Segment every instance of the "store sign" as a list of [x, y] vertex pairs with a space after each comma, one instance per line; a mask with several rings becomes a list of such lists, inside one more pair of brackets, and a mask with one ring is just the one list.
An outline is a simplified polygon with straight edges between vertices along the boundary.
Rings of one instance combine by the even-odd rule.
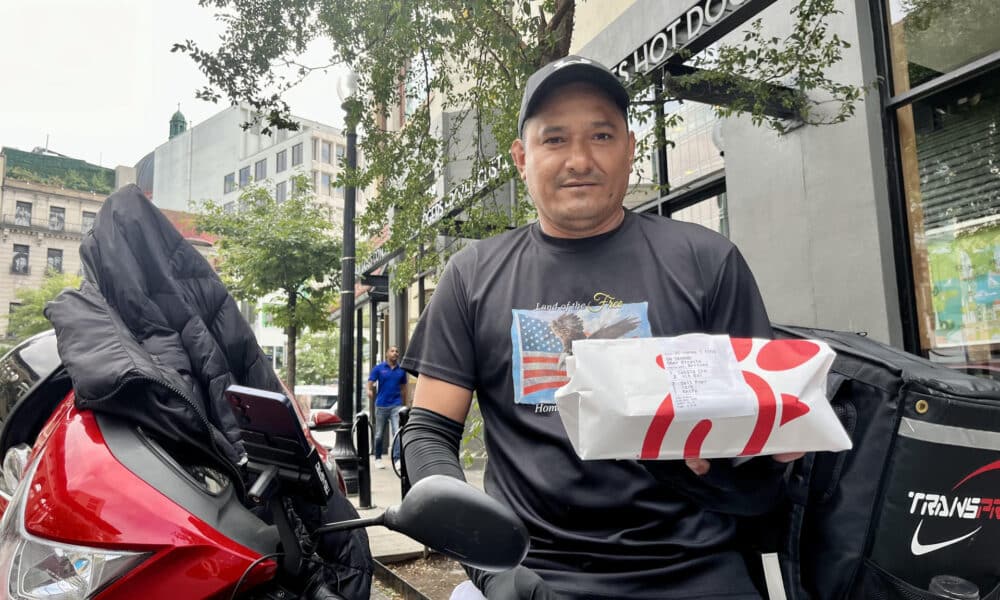
[[[478, 170], [474, 176], [467, 179], [450, 193], [427, 208], [422, 215], [422, 226], [427, 227], [435, 224], [444, 218], [452, 216], [461, 210], [470, 201], [489, 189], [496, 179], [510, 167], [508, 155], [501, 154], [496, 156]], [[362, 274], [371, 272], [387, 263], [400, 254], [401, 250], [388, 251], [383, 245], [372, 252], [358, 270]]]
[[391, 252], [384, 245], [378, 247], [372, 252], [361, 266], [356, 271], [363, 274], [370, 273], [379, 267], [389, 262], [393, 258], [399, 254], [399, 250]]
[[427, 208], [424, 212], [422, 218], [422, 227], [428, 227], [435, 224], [445, 217], [450, 216], [459, 211], [468, 202], [485, 191], [488, 185], [496, 180], [509, 166], [509, 155], [501, 154], [496, 156], [478, 170], [475, 175], [467, 179], [445, 196]]
[[[695, 52], [710, 44], [748, 18], [728, 19], [738, 11], [742, 16], [758, 12], [760, 7], [755, 10], [742, 10], [754, 4], [770, 4], [771, 2], [761, 3], [750, 0], [699, 0], [696, 4], [687, 10], [613, 67], [612, 71], [626, 83], [634, 77], [648, 73], [660, 66], [683, 48]], [[700, 38], [706, 38], [710, 32], [717, 34], [703, 44], [697, 44]], [[726, 27], [722, 26], [723, 22], [728, 20]], [[713, 31], [721, 29], [725, 31]]]

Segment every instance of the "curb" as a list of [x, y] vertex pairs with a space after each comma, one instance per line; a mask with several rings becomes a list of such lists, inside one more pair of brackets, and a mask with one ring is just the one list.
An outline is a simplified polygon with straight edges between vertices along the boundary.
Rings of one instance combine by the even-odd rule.
[[419, 591], [402, 577], [386, 567], [384, 562], [399, 562], [424, 556], [424, 552], [412, 552], [408, 553], [382, 557], [373, 560], [373, 574], [377, 578], [389, 588], [402, 595], [403, 600], [432, 600]]

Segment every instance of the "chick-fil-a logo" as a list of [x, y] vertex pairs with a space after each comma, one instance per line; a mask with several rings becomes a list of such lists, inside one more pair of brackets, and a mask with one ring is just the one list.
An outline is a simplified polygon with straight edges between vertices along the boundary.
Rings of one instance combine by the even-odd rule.
[[[774, 429], [775, 422], [778, 418], [778, 403], [781, 405], [779, 428], [809, 412], [809, 406], [803, 403], [794, 395], [776, 392], [761, 376], [746, 370], [741, 370], [743, 377], [756, 396], [758, 408], [756, 422], [740, 455], [745, 456], [757, 455], [762, 451]], [[800, 367], [820, 352], [821, 348], [815, 343], [804, 340], [771, 340], [766, 343], [756, 355], [756, 366], [762, 370], [770, 372], [787, 371]], [[655, 459], [659, 457], [663, 441], [675, 417], [675, 412], [672, 395], [668, 392], [654, 414], [643, 441], [640, 457], [644, 459]], [[694, 425], [685, 442], [683, 452], [684, 458], [700, 458], [702, 445], [713, 427], [712, 419], [702, 419]], [[738, 363], [743, 363], [750, 355], [753, 345], [753, 338], [733, 338], [731, 342]], [[655, 363], [662, 369], [666, 369], [664, 357], [658, 354]]]

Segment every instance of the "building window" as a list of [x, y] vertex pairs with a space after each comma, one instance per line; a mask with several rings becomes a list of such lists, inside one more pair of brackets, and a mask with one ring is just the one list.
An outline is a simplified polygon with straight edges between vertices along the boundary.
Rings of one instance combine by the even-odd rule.
[[888, 37], [892, 56], [893, 93], [897, 95], [942, 76], [1000, 49], [1000, 13], [995, 2], [987, 0], [956, 2], [903, 2], [886, 0], [891, 23]]
[[11, 273], [22, 275], [26, 275], [30, 273], [29, 263], [30, 253], [30, 249], [29, 245], [13, 244], [13, 258], [11, 268]]
[[335, 187], [333, 191], [333, 195], [338, 198], [344, 198], [344, 189], [345, 188], [337, 186], [339, 187]]
[[61, 207], [50, 207], [49, 224], [49, 229], [53, 231], [65, 231], [65, 208]]
[[84, 211], [83, 210], [81, 220], [81, 229], [82, 233], [86, 234], [93, 230], [96, 222], [96, 212]]
[[323, 163], [330, 164], [332, 160], [332, 156], [331, 152], [332, 148], [332, 144], [324, 140], [321, 144], [321, 159]]
[[338, 165], [342, 165], [343, 163], [346, 152], [346, 147], [337, 143], [335, 150]]
[[32, 204], [29, 202], [16, 201], [15, 218], [14, 224], [18, 226], [29, 227], [31, 226], [31, 222]]
[[250, 178], [250, 167], [249, 166], [239, 169], [239, 184], [240, 188], [242, 188], [249, 184]]
[[[1000, 63], [996, 58], [1000, 46], [1000, 15], [995, 2], [982, 1], [949, 3], [885, 2], [882, 6], [888, 27], [883, 33], [889, 47], [892, 90], [887, 118], [894, 127], [898, 145], [901, 203], [907, 217], [916, 312], [915, 324], [909, 345], [935, 361], [977, 375], [995, 377], [1000, 361], [1000, 141]], [[983, 74], [971, 79], [961, 68], [984, 62], [975, 71]], [[907, 93], [920, 87], [916, 97]]]
[[320, 194], [325, 195], [330, 195], [331, 191], [331, 175], [327, 173], [322, 173], [320, 176], [320, 184], [318, 190]]
[[59, 273], [63, 272], [63, 249], [57, 249], [49, 248], [47, 251], [47, 270]]
[[287, 169], [287, 150], [281, 150], [276, 155], [276, 166], [275, 170], [277, 174]]
[[[672, 107], [670, 102], [665, 107], [666, 112], [676, 114], [681, 117], [673, 127], [666, 129], [666, 139], [673, 141], [666, 150], [669, 189], [674, 190], [707, 175], [723, 170], [725, 165], [722, 153], [717, 145], [713, 134], [720, 120], [715, 114], [711, 105], [690, 101]], [[653, 167], [657, 166], [654, 157]], [[654, 176], [658, 176], [653, 168]]]
[[293, 145], [291, 149], [292, 151], [292, 167], [302, 164], [303, 160], [303, 146], [301, 142], [300, 143]]
[[236, 182], [234, 173], [228, 173], [224, 178], [224, 194], [232, 193], [236, 188]]
[[931, 359], [952, 360], [958, 355], [965, 364], [1000, 362], [1000, 166], [1000, 77], [995, 74], [952, 87], [896, 111], [904, 191], [910, 211], [911, 249], [923, 350], [931, 352]]
[[285, 350], [283, 346], [263, 346], [262, 349], [265, 355], [270, 358], [275, 369], [282, 369], [285, 363], [284, 358]]
[[254, 166], [254, 177], [255, 181], [260, 182], [264, 181], [267, 177], [267, 162], [265, 158], [261, 160], [256, 162]]
[[275, 200], [279, 203], [284, 202], [287, 198], [287, 181], [283, 181], [276, 184], [275, 196]]

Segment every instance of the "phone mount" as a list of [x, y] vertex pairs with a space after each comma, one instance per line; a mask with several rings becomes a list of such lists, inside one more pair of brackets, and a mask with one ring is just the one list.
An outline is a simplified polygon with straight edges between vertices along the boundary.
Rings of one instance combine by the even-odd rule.
[[306, 436], [305, 428], [291, 402], [284, 394], [242, 386], [232, 385], [227, 388], [225, 395], [240, 428], [242, 440], [248, 457], [246, 467], [250, 473], [256, 476], [248, 491], [248, 498], [254, 503], [263, 504], [280, 488], [285, 495], [301, 496], [319, 504], [325, 504], [334, 491], [329, 475], [315, 447]]

